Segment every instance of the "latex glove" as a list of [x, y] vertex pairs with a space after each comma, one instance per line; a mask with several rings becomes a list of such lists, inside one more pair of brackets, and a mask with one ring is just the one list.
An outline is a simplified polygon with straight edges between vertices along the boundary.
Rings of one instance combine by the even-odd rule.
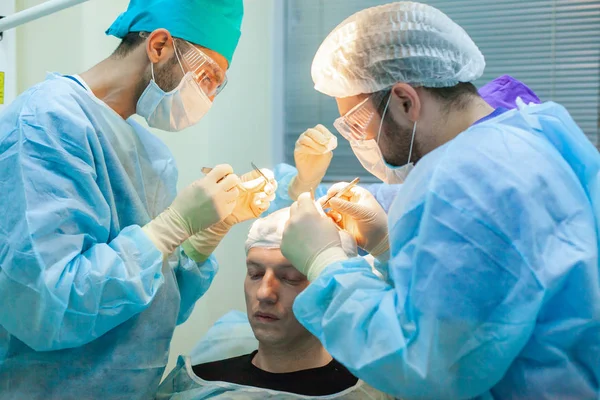
[[230, 230], [235, 224], [235, 218], [230, 215], [220, 222], [204, 230], [199, 232], [192, 236], [182, 244], [182, 248], [187, 256], [196, 262], [201, 263], [207, 260]]
[[171, 205], [152, 221], [143, 227], [144, 231], [159, 250], [164, 254], [170, 254], [187, 239], [196, 233], [208, 228], [231, 214], [236, 205], [236, 201], [239, 196], [239, 190], [237, 186], [240, 182], [239, 177], [233, 174], [233, 168], [229, 165], [219, 165], [203, 178], [196, 181], [181, 191]]
[[239, 192], [239, 196], [234, 209], [231, 214], [222, 221], [190, 237], [187, 241], [183, 243], [182, 247], [187, 256], [197, 262], [204, 262], [212, 254], [229, 231], [234, 225], [250, 219], [257, 218], [270, 207], [270, 203], [275, 199], [275, 192], [277, 188], [277, 182], [275, 181], [273, 172], [267, 169], [261, 169], [261, 172], [269, 179], [268, 183], [256, 170], [243, 175], [240, 179], [240, 185], [244, 189]]
[[348, 259], [342, 247], [338, 229], [330, 218], [319, 212], [315, 203], [312, 199], [310, 193], [302, 193], [297, 201], [290, 207], [290, 217], [284, 229], [281, 247], [281, 252], [292, 264], [296, 269], [308, 277], [310, 281], [314, 280], [327, 266], [335, 262]]
[[[378, 258], [389, 250], [389, 244], [387, 216], [384, 210], [372, 194], [365, 189], [360, 187], [354, 187], [347, 193], [339, 198], [332, 199], [329, 204], [333, 212], [328, 213], [340, 227], [348, 232], [355, 237], [357, 244], [372, 255]], [[327, 196], [325, 196], [319, 201], [323, 202], [326, 198], [339, 192], [347, 183], [342, 182], [332, 186], [329, 190]]]
[[260, 170], [269, 180], [268, 182], [256, 171], [252, 171], [245, 174], [240, 177], [241, 185], [245, 190], [240, 192], [235, 209], [233, 210], [232, 215], [235, 219], [235, 223], [239, 223], [251, 219], [258, 217], [269, 208], [272, 201], [275, 200], [275, 195], [278, 185], [273, 172], [268, 169], [264, 168]]
[[317, 125], [315, 128], [309, 129], [300, 136], [295, 145], [294, 156], [296, 167], [298, 171], [298, 175], [292, 180], [288, 189], [288, 193], [292, 200], [296, 200], [301, 193], [313, 190], [320, 184], [330, 164], [333, 155], [332, 151], [337, 147], [337, 137], [322, 125]]

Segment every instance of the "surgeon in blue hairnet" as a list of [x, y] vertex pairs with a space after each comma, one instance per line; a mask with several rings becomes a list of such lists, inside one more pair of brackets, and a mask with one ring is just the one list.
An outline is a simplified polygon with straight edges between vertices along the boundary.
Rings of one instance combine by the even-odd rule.
[[169, 345], [175, 326], [187, 319], [199, 297], [205, 293], [218, 270], [212, 252], [233, 224], [256, 217], [269, 206], [275, 186], [253, 172], [239, 177], [228, 164], [215, 167], [205, 178], [198, 169], [198, 180], [176, 194], [177, 170], [171, 152], [155, 135], [130, 118], [134, 113], [143, 117], [151, 127], [176, 132], [197, 123], [209, 110], [214, 99], [226, 84], [226, 74], [238, 43], [243, 12], [242, 0], [132, 0], [126, 10], [106, 32], [123, 40], [112, 55], [82, 75], [65, 76], [55, 73], [20, 96], [0, 116], [0, 301], [0, 399], [152, 399], [167, 362]]
[[360, 246], [377, 258], [390, 279], [381, 281], [363, 258], [348, 258], [341, 249], [335, 222], [320, 215], [307, 192], [292, 207], [281, 248], [285, 257], [312, 281], [293, 304], [297, 319], [322, 342], [327, 351], [363, 381], [401, 399], [598, 399], [600, 395], [600, 290], [598, 252], [600, 205], [600, 155], [565, 109], [556, 103], [524, 104], [513, 110], [492, 107], [478, 95], [472, 82], [482, 75], [485, 64], [482, 54], [466, 32], [436, 8], [412, 2], [397, 2], [361, 11], [339, 25], [323, 42], [311, 67], [316, 89], [336, 99], [341, 117], [333, 124], [349, 142], [365, 169], [386, 182], [403, 182], [387, 216], [371, 194], [360, 188], [330, 202], [332, 219], [355, 236]]

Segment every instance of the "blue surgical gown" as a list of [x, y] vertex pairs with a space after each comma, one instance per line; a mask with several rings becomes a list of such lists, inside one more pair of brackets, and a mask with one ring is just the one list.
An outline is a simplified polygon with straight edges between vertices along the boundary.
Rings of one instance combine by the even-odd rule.
[[125, 121], [78, 83], [56, 74], [19, 96], [0, 116], [0, 305], [0, 399], [146, 399], [154, 396], [167, 362], [169, 346], [175, 325], [186, 320], [199, 297], [207, 290], [218, 269], [213, 258], [202, 264], [194, 263], [180, 251], [166, 261], [140, 228], [171, 204], [176, 194], [177, 171], [172, 156], [161, 141], [132, 120]]
[[600, 290], [598, 252], [600, 205], [600, 155], [563, 107], [552, 102], [522, 107], [475, 125], [421, 159], [404, 183], [389, 212], [390, 254], [387, 283], [377, 278], [365, 260], [356, 258], [330, 265], [296, 300], [293, 309], [299, 321], [324, 344], [325, 348], [359, 378], [381, 390], [404, 399], [559, 399], [598, 400], [600, 396]]

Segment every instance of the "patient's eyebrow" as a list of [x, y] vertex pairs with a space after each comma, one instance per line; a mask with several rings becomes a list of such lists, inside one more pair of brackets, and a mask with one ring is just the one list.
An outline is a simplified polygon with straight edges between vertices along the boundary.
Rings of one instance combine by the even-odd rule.
[[297, 269], [290, 263], [286, 264], [279, 264], [277, 267], [277, 269]]
[[247, 268], [263, 268], [264, 270], [264, 265], [260, 263], [255, 262], [250, 260], [247, 260], [246, 263]]

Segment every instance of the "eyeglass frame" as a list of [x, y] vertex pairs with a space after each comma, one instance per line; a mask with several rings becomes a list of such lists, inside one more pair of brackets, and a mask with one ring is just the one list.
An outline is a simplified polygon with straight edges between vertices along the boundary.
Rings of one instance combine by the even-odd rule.
[[[353, 107], [353, 108], [335, 120], [333, 124], [340, 135], [350, 142], [358, 143], [365, 140], [367, 135], [366, 129], [370, 124], [378, 109], [389, 94], [391, 96], [391, 89], [377, 92], [372, 94]], [[361, 123], [353, 123], [350, 119], [354, 115], [362, 111], [368, 105], [374, 108], [370, 112], [367, 124], [359, 128], [355, 127]]]
[[[194, 79], [202, 91], [209, 97], [213, 98], [220, 94], [227, 84], [228, 80], [226, 73], [213, 59], [190, 42], [186, 40], [173, 37], [175, 55], [183, 70], [184, 63], [188, 71], [194, 73]], [[198, 79], [205, 79], [212, 80], [210, 76], [207, 76], [200, 78], [198, 70], [204, 71], [205, 64], [209, 65], [213, 70], [221, 74], [223, 78], [219, 80], [222, 81], [213, 88], [212, 89], [213, 84], [205, 85]], [[192, 52], [203, 61], [196, 67], [189, 65], [187, 58], [187, 54]], [[185, 46], [176, 46], [175, 42], [183, 42], [188, 49], [184, 52], [181, 48]], [[145, 39], [149, 37], [149, 32], [139, 32], [139, 36]], [[184, 74], [186, 73], [184, 68]]]

